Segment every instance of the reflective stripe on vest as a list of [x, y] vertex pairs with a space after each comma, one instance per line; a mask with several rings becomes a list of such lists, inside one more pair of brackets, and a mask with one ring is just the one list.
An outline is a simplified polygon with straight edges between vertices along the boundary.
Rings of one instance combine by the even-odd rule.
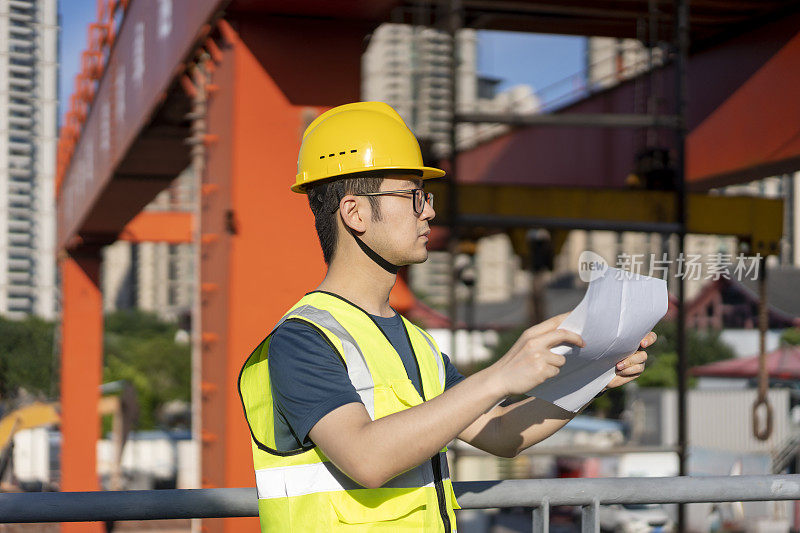
[[[329, 462], [296, 465], [256, 470], [256, 480], [258, 499], [267, 499], [298, 496], [321, 492], [325, 492], [363, 489], [363, 487], [348, 477]], [[427, 461], [422, 464], [393, 478], [380, 488], [406, 488], [431, 487], [435, 484], [431, 463]], [[449, 479], [449, 473], [445, 452], [440, 452], [439, 457], [443, 467], [443, 479]]]

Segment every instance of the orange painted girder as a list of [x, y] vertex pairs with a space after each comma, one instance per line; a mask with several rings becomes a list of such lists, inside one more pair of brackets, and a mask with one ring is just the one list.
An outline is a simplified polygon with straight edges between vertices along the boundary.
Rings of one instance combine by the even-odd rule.
[[692, 181], [700, 181], [742, 172], [742, 169], [752, 169], [753, 178], [800, 169], [800, 60], [800, 33], [798, 33], [723, 103], [690, 133], [687, 144], [687, 173]]
[[119, 240], [138, 243], [143, 242], [165, 242], [171, 244], [192, 243], [193, 217], [190, 212], [175, 212], [143, 211], [127, 224], [119, 236]]
[[[61, 374], [61, 491], [99, 491], [96, 463], [96, 449], [100, 431], [97, 409], [100, 395], [99, 389], [101, 382], [103, 353], [102, 348], [103, 328], [102, 297], [99, 285], [100, 258], [99, 251], [96, 255], [76, 257], [68, 256], [61, 261], [63, 305], [62, 319]], [[104, 530], [99, 523], [62, 523], [61, 532], [86, 532], [99, 533]]]

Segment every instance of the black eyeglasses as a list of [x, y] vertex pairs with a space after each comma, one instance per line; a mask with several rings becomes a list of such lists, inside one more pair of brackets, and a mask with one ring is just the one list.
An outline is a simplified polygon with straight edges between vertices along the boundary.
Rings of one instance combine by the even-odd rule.
[[413, 210], [416, 215], [421, 215], [424, 209], [425, 203], [433, 207], [434, 197], [433, 193], [427, 192], [421, 188], [386, 191], [375, 192], [356, 194], [356, 196], [377, 196], [397, 194], [411, 194], [413, 198]]

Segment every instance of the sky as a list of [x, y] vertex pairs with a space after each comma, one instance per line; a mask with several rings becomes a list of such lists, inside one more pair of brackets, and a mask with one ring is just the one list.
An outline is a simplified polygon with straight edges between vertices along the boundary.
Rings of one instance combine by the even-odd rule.
[[[580, 37], [489, 31], [479, 31], [478, 36], [478, 74], [502, 79], [498, 89], [505, 89], [518, 84], [530, 85], [547, 101], [573, 89], [578, 82], [576, 76], [584, 67], [585, 38]], [[96, 19], [96, 0], [60, 0], [61, 23], [60, 74], [59, 98], [60, 102], [60, 117], [64, 113], [73, 90], [74, 78], [80, 68], [80, 53], [86, 48], [87, 26]]]
[[478, 73], [504, 79], [498, 88], [505, 89], [516, 84], [524, 84], [532, 86], [536, 92], [543, 90], [549, 94], [563, 86], [570, 86], [573, 82], [572, 78], [584, 69], [584, 61], [586, 41], [584, 37], [492, 31], [480, 31], [478, 35]]
[[61, 36], [59, 53], [60, 57], [59, 82], [59, 117], [63, 116], [65, 112], [74, 87], [74, 78], [80, 69], [80, 56], [87, 44], [87, 26], [96, 19], [96, 0], [59, 0], [59, 9], [61, 24]]

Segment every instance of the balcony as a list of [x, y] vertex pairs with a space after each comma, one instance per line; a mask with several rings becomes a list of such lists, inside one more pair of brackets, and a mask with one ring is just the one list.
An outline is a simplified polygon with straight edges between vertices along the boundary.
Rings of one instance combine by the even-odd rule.
[[[9, 297], [8, 302], [9, 314], [13, 319], [15, 315], [11, 315], [16, 313], [23, 314], [27, 314], [31, 312], [32, 304], [32, 298]], [[22, 319], [22, 316], [18, 317]]]
[[11, 102], [13, 103], [9, 103], [8, 107], [10, 110], [22, 113], [31, 114], [33, 110], [32, 104], [28, 103], [23, 104], [19, 103], [15, 103]]
[[28, 154], [32, 152], [32, 147], [30, 143], [14, 142], [8, 142], [9, 149], [13, 152], [17, 152], [23, 154]]
[[8, 275], [8, 279], [10, 283], [15, 284], [28, 284], [32, 282], [32, 276], [30, 272], [9, 272]]
[[[8, 289], [8, 294], [10, 298], [21, 298], [28, 299], [35, 294], [35, 288], [20, 282], [11, 285]], [[24, 273], [29, 275], [29, 273]]]
[[34, 33], [33, 29], [27, 26], [14, 25], [10, 25], [8, 28], [9, 32], [12, 37], [15, 36], [33, 37]]
[[[29, 251], [31, 242], [31, 235], [28, 233], [13, 233], [13, 232], [9, 234], [9, 240], [10, 246], [15, 247], [22, 247]], [[25, 254], [29, 253], [26, 250]]]
[[30, 0], [9, 0], [8, 4], [10, 8], [13, 8], [27, 10], [34, 10], [34, 2]]
[[34, 18], [31, 14], [17, 11], [10, 11], [8, 15], [10, 20], [19, 22], [28, 23], [34, 22]]
[[29, 207], [31, 203], [31, 199], [29, 195], [15, 194], [12, 193], [8, 195], [8, 199], [9, 203], [16, 207]]
[[15, 74], [19, 74], [23, 76], [31, 76], [35, 73], [33, 67], [28, 65], [13, 64], [9, 64], [8, 68], [9, 72]]
[[8, 121], [10, 126], [16, 126], [20, 128], [30, 128], [33, 124], [33, 118], [23, 117], [9, 116]]
[[33, 45], [29, 40], [25, 40], [17, 38], [11, 35], [8, 40], [10, 50], [20, 50], [18, 49], [32, 50]]
[[10, 231], [26, 232], [30, 231], [32, 225], [29, 220], [16, 220], [8, 220], [8, 227]]
[[25, 259], [15, 258], [8, 260], [8, 268], [9, 272], [20, 271], [27, 272], [31, 269], [32, 264], [30, 259]]
[[[30, 180], [32, 175], [32, 170], [29, 168], [16, 167], [18, 168], [13, 167], [8, 169], [8, 173], [10, 177], [19, 180]], [[23, 184], [28, 182], [26, 181], [13, 181], [11, 182], [18, 185]], [[25, 162], [29, 163], [30, 158], [24, 158]], [[24, 165], [25, 167], [29, 167], [29, 165]]]
[[14, 169], [25, 170], [30, 174], [31, 170], [30, 166], [31, 160], [30, 156], [13, 155], [9, 155], [8, 159], [10, 165], [10, 169]]
[[[29, 194], [31, 190], [32, 186], [29, 181], [10, 181], [9, 184], [9, 192], [16, 193]], [[15, 173], [20, 174], [16, 176], [12, 173], [12, 177], [24, 177], [28, 175], [23, 171], [16, 170]]]

